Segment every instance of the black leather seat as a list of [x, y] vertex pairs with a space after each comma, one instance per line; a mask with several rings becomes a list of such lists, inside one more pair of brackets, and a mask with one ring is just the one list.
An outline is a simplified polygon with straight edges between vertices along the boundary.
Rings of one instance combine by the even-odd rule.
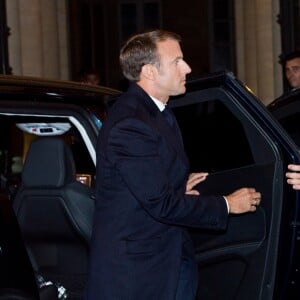
[[39, 272], [46, 280], [50, 280], [56, 283], [60, 283], [66, 288], [69, 295], [68, 299], [81, 299], [87, 272], [89, 244], [91, 236], [94, 202], [90, 188], [76, 181], [74, 162], [71, 150], [62, 139], [58, 138], [47, 137], [38, 139], [32, 142], [28, 151], [22, 174], [22, 180], [20, 188], [14, 201], [14, 207], [29, 254]]

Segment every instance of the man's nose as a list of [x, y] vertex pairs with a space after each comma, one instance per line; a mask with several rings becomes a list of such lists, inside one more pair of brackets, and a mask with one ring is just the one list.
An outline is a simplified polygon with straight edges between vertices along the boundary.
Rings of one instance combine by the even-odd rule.
[[186, 74], [192, 73], [191, 72], [192, 70], [190, 66], [184, 61], [184, 70]]

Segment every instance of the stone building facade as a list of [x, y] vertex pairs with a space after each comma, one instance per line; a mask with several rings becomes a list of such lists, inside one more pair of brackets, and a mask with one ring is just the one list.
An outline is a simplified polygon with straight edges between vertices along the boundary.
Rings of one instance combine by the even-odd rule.
[[[195, 77], [217, 70], [216, 65], [218, 56], [211, 53], [222, 53], [222, 33], [220, 46], [216, 46], [211, 40], [215, 33], [211, 19], [219, 15], [220, 9], [212, 12], [211, 5], [213, 0], [201, 1], [196, 0], [184, 1], [164, 0], [158, 1], [142, 0], [138, 1], [94, 0], [95, 6], [88, 11], [85, 16], [92, 16], [88, 22], [95, 22], [96, 26], [91, 26], [84, 35], [91, 34], [92, 40], [77, 39], [82, 32], [79, 15], [83, 13], [82, 8], [92, 1], [84, 0], [10, 0], [6, 2], [7, 18], [7, 24], [10, 30], [8, 41], [9, 49], [9, 61], [13, 74], [67, 80], [74, 79], [85, 59], [90, 59], [89, 63], [97, 63], [103, 76], [103, 84], [113, 87], [118, 88], [121, 78], [118, 62], [118, 55], [123, 36], [126, 32], [122, 22], [126, 22], [130, 25], [131, 19], [122, 19], [122, 6], [130, 9], [130, 3], [142, 3], [153, 14], [143, 20], [170, 30], [174, 30], [182, 35], [185, 57], [192, 67]], [[246, 83], [251, 90], [266, 104], [271, 101], [282, 93], [282, 70], [278, 60], [281, 50], [280, 26], [278, 22], [279, 6], [279, 0], [232, 0], [233, 16], [228, 16], [226, 26], [234, 26], [230, 36], [225, 44], [224, 53], [228, 50], [228, 57], [233, 59], [230, 64], [231, 69], [240, 80]], [[155, 6], [151, 6], [152, 1], [158, 5], [159, 11], [155, 10]], [[222, 27], [222, 20], [218, 19], [215, 24]], [[87, 52], [84, 47], [93, 48], [93, 52]], [[141, 20], [137, 17], [137, 25]]]

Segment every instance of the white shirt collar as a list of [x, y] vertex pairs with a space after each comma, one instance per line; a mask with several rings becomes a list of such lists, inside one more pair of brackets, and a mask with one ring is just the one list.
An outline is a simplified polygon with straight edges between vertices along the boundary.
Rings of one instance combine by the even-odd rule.
[[150, 97], [156, 105], [160, 111], [163, 111], [164, 110], [166, 105], [157, 99], [149, 95]]

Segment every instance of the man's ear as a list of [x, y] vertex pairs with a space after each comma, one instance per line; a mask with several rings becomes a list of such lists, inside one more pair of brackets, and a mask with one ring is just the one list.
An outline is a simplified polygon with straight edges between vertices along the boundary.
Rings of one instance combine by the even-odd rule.
[[150, 64], [145, 64], [142, 68], [141, 72], [141, 76], [142, 76], [149, 80], [155, 80], [156, 76], [156, 73], [157, 71], [154, 65]]

